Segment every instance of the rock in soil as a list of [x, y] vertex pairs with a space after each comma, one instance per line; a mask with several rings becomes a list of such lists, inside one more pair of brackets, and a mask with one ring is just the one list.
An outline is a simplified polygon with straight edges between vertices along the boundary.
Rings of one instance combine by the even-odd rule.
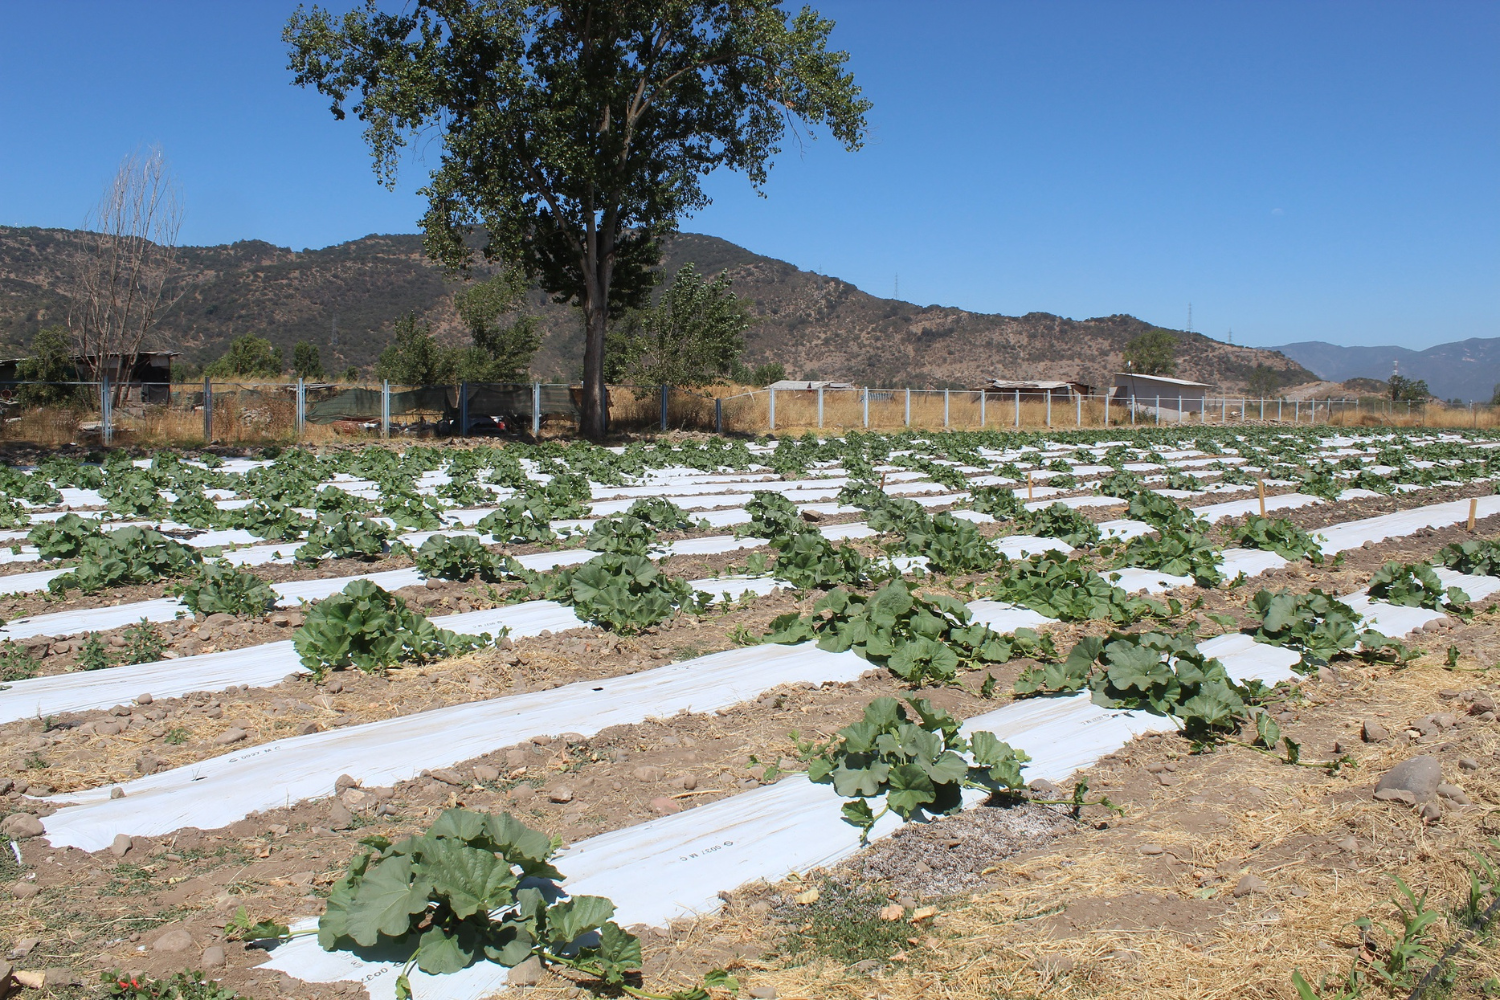
[[40, 836], [45, 832], [44, 826], [37, 817], [28, 813], [15, 813], [0, 823], [0, 832], [14, 839], [21, 839]]
[[1386, 773], [1376, 785], [1376, 793], [1391, 791], [1408, 791], [1417, 803], [1427, 803], [1435, 798], [1442, 779], [1440, 762], [1434, 757], [1425, 755], [1411, 758], [1398, 764]]

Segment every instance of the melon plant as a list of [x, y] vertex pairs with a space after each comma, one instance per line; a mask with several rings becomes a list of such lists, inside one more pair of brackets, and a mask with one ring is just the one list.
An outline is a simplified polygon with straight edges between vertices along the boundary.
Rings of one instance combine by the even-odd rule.
[[355, 667], [367, 673], [380, 673], [402, 663], [421, 663], [470, 652], [490, 644], [489, 634], [463, 635], [435, 626], [430, 620], [408, 608], [405, 601], [367, 580], [353, 580], [342, 591], [315, 604], [308, 613], [304, 623], [293, 635], [293, 645], [303, 665], [320, 680], [332, 669]]

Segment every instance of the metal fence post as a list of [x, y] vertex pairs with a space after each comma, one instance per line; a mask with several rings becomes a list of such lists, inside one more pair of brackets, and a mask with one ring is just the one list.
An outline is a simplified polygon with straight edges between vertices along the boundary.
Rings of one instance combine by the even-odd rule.
[[946, 388], [944, 390], [944, 427], [949, 426], [949, 410], [950, 390]]
[[1300, 424], [1300, 400], [1294, 400], [1294, 424]]
[[867, 430], [869, 426], [869, 386], [863, 387], [863, 425]]
[[1137, 410], [1136, 399], [1132, 393], [1129, 398], [1129, 404], [1131, 425], [1135, 426], [1137, 422]]
[[305, 378], [299, 377], [297, 382], [296, 399], [296, 414], [295, 427], [297, 439], [300, 440], [303, 434], [305, 426], [306, 408]]
[[668, 429], [669, 386], [663, 383], [660, 387], [660, 430], [664, 432]]
[[1227, 397], [1221, 398], [1221, 423], [1227, 424]]
[[1161, 422], [1160, 405], [1160, 396], [1158, 393], [1156, 397], [1155, 418], [1155, 424], [1159, 426]]
[[534, 438], [539, 438], [541, 413], [541, 383], [537, 381], [533, 383], [532, 420], [532, 433]]
[[467, 437], [469, 428], [467, 381], [461, 381], [459, 389], [460, 433], [460, 437]]
[[905, 425], [909, 427], [911, 422], [911, 391], [908, 387], [905, 391], [905, 414], [904, 421]]
[[981, 390], [979, 395], [980, 413], [980, 424], [982, 430], [985, 427], [986, 421], [986, 404], [987, 392]]
[[1019, 390], [1015, 390], [1015, 413], [1014, 424], [1017, 429], [1021, 426], [1021, 419], [1020, 396]]
[[1179, 402], [1178, 415], [1179, 413], [1178, 423], [1181, 424], [1184, 418], [1184, 400], [1182, 395], [1179, 395], [1178, 402]]
[[1111, 394], [1107, 391], [1104, 397], [1104, 427], [1107, 429], [1110, 425], [1110, 400]]
[[390, 430], [390, 383], [388, 379], [382, 381], [381, 412], [381, 439], [388, 439]]
[[769, 429], [774, 430], [776, 426], [775, 413], [776, 391], [774, 387], [769, 388], [768, 417]]
[[1081, 417], [1081, 412], [1082, 398], [1081, 394], [1075, 393], [1075, 405], [1076, 415], [1075, 424], [1078, 428], [1082, 426]]
[[204, 391], [203, 395], [204, 405], [204, 441], [205, 445], [212, 442], [212, 418], [213, 410], [212, 387], [211, 379], [207, 375], [204, 379]]
[[715, 433], [719, 435], [723, 435], [723, 419], [722, 398], [715, 397]]
[[1052, 392], [1049, 388], [1046, 393], [1046, 427], [1052, 428]]
[[824, 422], [824, 388], [820, 385], [817, 389], [817, 424], [819, 429], [822, 429]]

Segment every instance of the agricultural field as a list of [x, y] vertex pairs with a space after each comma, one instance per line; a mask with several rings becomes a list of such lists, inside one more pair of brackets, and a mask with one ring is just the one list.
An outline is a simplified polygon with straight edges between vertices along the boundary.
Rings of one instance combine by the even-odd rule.
[[1499, 995], [1500, 713], [1500, 431], [1182, 427], [1034, 433], [960, 431], [741, 439], [680, 436], [610, 448], [579, 444], [12, 455], [0, 483], [0, 956], [32, 996], [248, 998], [714, 997], [1475, 997]]

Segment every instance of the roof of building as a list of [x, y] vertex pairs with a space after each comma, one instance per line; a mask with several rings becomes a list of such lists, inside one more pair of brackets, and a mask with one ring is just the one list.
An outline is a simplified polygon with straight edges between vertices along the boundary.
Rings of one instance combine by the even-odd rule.
[[1066, 389], [1073, 385], [1087, 385], [1079, 380], [1013, 380], [990, 379], [981, 384], [983, 388], [992, 388], [1006, 390], [1030, 390], [1034, 391]]
[[1143, 379], [1175, 386], [1198, 388], [1209, 388], [1209, 384], [1195, 381], [1180, 379], [1157, 375], [1148, 375], [1143, 373], [1127, 372], [1119, 372], [1114, 374], [1116, 379], [1124, 378]]
[[839, 381], [821, 380], [791, 380], [783, 379], [764, 387], [769, 389], [786, 390], [847, 389], [857, 388], [851, 383]]

